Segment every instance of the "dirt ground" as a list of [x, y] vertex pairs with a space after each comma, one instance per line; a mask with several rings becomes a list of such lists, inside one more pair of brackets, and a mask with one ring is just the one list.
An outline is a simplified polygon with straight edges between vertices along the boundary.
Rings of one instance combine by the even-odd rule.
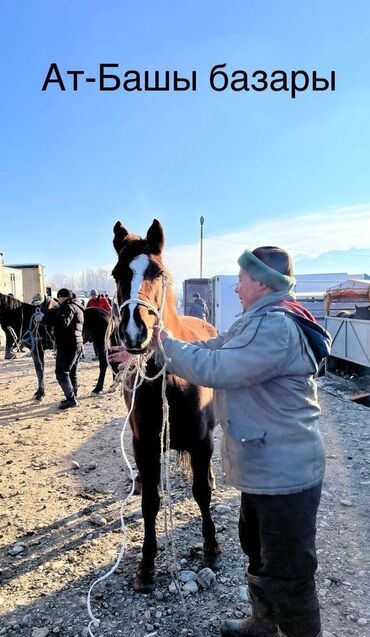
[[[1, 548], [0, 635], [27, 637], [43, 637], [54, 635], [81, 637], [88, 635], [86, 597], [90, 584], [116, 561], [121, 542], [119, 516], [120, 503], [130, 488], [129, 475], [121, 457], [119, 442], [125, 411], [119, 391], [96, 398], [89, 395], [98, 374], [97, 363], [90, 360], [81, 363], [80, 407], [62, 413], [56, 408], [61, 395], [54, 377], [52, 354], [47, 354], [47, 396], [41, 404], [32, 400], [36, 384], [31, 358], [24, 356], [12, 361], [0, 360], [0, 422], [1, 426], [0, 529]], [[320, 378], [320, 392], [323, 411], [321, 424], [327, 448], [327, 471], [318, 520], [318, 564], [317, 581], [325, 637], [364, 636], [370, 634], [369, 552], [370, 502], [370, 408], [350, 402], [351, 389], [340, 381]], [[239, 547], [237, 525], [239, 494], [221, 484], [218, 429], [215, 462], [218, 485], [213, 495], [212, 508], [224, 554], [224, 566], [212, 587], [187, 594], [183, 605], [177, 593], [169, 590], [171, 582], [166, 563], [162, 514], [158, 523], [160, 549], [157, 560], [157, 589], [151, 596], [134, 593], [132, 586], [133, 573], [139, 557], [143, 533], [139, 496], [132, 497], [125, 510], [128, 533], [127, 551], [120, 569], [106, 582], [95, 589], [92, 600], [94, 614], [101, 620], [100, 628], [94, 629], [94, 635], [134, 637], [192, 635], [217, 636], [220, 620], [227, 616], [243, 617], [250, 609], [244, 581], [245, 559]], [[179, 469], [173, 468], [171, 478], [174, 506], [176, 553], [181, 569], [197, 573], [202, 569], [200, 546], [202, 541], [198, 510], [191, 497], [190, 485]], [[126, 448], [130, 450], [130, 433], [126, 437]]]

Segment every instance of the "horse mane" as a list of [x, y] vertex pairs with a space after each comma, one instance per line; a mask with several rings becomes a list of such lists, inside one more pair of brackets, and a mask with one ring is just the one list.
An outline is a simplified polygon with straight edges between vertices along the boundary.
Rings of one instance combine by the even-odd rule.
[[162, 276], [166, 278], [166, 298], [167, 302], [171, 305], [176, 313], [177, 315], [176, 307], [176, 303], [177, 299], [176, 294], [173, 287], [173, 279], [172, 275], [167, 268], [162, 259], [161, 255], [151, 255], [152, 260], [155, 261], [162, 271]]
[[[166, 305], [175, 318], [177, 326], [174, 332], [174, 336], [188, 342], [192, 342], [196, 340], [206, 340], [216, 335], [217, 331], [214, 326], [203, 320], [190, 316], [178, 314], [177, 310], [176, 301], [177, 297], [173, 287], [173, 278], [163, 263], [160, 256], [152, 256], [152, 259], [157, 261], [158, 265], [161, 265], [163, 274], [167, 278], [166, 299]], [[167, 326], [171, 329], [172, 326]]]
[[19, 308], [23, 306], [23, 302], [11, 295], [0, 293], [0, 304], [3, 309], [8, 310], [14, 310]]
[[[11, 295], [7, 294], [0, 293], [0, 306], [3, 310], [8, 311], [16, 310], [22, 308], [28, 310], [32, 310], [33, 314], [36, 310], [36, 306], [28, 302], [22, 301]], [[44, 310], [53, 308], [58, 307], [58, 303], [51, 297], [47, 305]]]

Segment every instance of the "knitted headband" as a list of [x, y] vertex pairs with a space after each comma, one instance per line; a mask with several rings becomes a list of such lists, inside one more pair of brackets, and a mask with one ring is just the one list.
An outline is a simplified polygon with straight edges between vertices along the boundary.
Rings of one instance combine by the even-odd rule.
[[296, 283], [296, 279], [292, 276], [285, 275], [272, 268], [267, 265], [257, 257], [250, 250], [245, 250], [238, 259], [238, 263], [242, 269], [246, 271], [249, 275], [277, 291], [284, 291], [288, 292], [292, 290]]

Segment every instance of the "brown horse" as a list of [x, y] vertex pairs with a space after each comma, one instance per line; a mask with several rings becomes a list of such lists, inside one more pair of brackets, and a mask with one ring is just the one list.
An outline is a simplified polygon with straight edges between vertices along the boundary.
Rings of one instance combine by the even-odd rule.
[[[164, 233], [160, 223], [154, 219], [145, 239], [130, 233], [118, 221], [114, 228], [114, 246], [118, 254], [118, 261], [112, 273], [117, 283], [117, 296], [120, 309], [120, 335], [128, 351], [138, 355], [147, 351], [157, 319], [156, 313], [162, 304], [164, 289], [164, 278], [171, 280], [161, 258], [164, 241]], [[210, 513], [211, 488], [210, 483], [210, 466], [214, 443], [213, 438], [214, 421], [212, 405], [212, 389], [190, 385], [187, 381], [167, 373], [167, 395], [169, 406], [170, 432], [170, 446], [178, 452], [189, 452], [193, 476], [193, 495], [201, 511], [205, 564], [214, 569], [221, 568], [221, 551], [215, 535], [215, 528]], [[155, 524], [160, 502], [159, 492], [161, 447], [160, 436], [163, 415], [161, 392], [161, 379], [152, 382], [146, 380], [137, 390], [134, 406], [130, 419], [133, 436], [133, 450], [142, 485], [142, 510], [145, 531], [141, 562], [138, 566], [134, 582], [135, 591], [150, 592], [154, 586], [154, 561], [157, 550]], [[171, 284], [167, 283], [162, 315], [164, 326], [177, 338], [190, 342], [200, 339], [207, 339], [215, 335], [215, 328], [204, 321], [193, 317], [176, 315], [175, 299]], [[152, 377], [159, 371], [152, 357], [147, 365], [147, 374]], [[128, 407], [131, 401], [131, 394], [126, 394], [125, 399]], [[139, 301], [151, 305], [152, 309]]]

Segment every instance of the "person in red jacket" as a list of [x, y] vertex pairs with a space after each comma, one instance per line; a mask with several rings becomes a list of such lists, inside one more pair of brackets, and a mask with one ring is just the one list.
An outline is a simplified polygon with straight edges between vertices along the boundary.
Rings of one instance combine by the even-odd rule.
[[90, 292], [90, 298], [88, 302], [87, 303], [86, 308], [95, 307], [103, 309], [111, 313], [111, 306], [108, 301], [103, 294], [99, 294], [96, 289], [92, 289]]

